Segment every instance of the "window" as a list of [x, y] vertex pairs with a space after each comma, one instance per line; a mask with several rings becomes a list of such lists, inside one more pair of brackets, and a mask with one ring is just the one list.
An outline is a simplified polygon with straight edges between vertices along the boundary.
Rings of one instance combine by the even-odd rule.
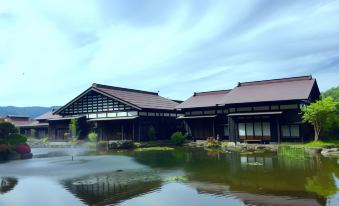
[[118, 112], [117, 115], [118, 117], [122, 117], [127, 116], [127, 112]]
[[287, 109], [298, 109], [298, 104], [290, 104], [288, 105], [280, 105], [280, 109], [284, 110]]
[[116, 117], [117, 114], [114, 112], [112, 113], [107, 113], [107, 117]]
[[239, 136], [246, 136], [245, 125], [245, 123], [239, 123], [238, 128], [239, 126]]
[[148, 116], [155, 116], [155, 113], [153, 112], [148, 112]]
[[106, 113], [99, 113], [98, 116], [98, 118], [101, 118], [106, 117]]
[[235, 112], [235, 108], [231, 108], [230, 107], [229, 112]]
[[299, 131], [299, 125], [290, 125], [291, 136], [294, 137], [299, 137], [300, 136]]
[[282, 137], [288, 138], [289, 137], [300, 137], [300, 129], [299, 125], [293, 124], [295, 125], [282, 125], [281, 128], [281, 133]]
[[271, 110], [279, 110], [279, 106], [277, 105], [273, 105], [272, 107], [271, 105]]
[[263, 125], [263, 136], [271, 136], [270, 127], [270, 123], [268, 122], [263, 122], [262, 127]]
[[239, 112], [250, 111], [253, 109], [250, 107], [241, 107], [237, 108], [238, 113]]
[[139, 115], [142, 116], [147, 116], [147, 112], [139, 112]]
[[271, 136], [270, 125], [270, 123], [268, 122], [248, 122], [244, 123], [240, 123], [238, 124], [239, 132], [239, 136], [256, 136], [260, 137], [265, 136]]
[[137, 111], [130, 111], [129, 113], [128, 111], [128, 116], [137, 116]]
[[191, 114], [190, 112], [185, 112], [185, 116], [186, 114], [187, 116]]
[[246, 125], [246, 136], [253, 136], [253, 123], [246, 123], [245, 127]]
[[213, 110], [207, 110], [209, 111], [204, 111], [204, 114], [215, 114], [215, 111]]
[[224, 128], [224, 136], [229, 136], [229, 129], [228, 125], [225, 125]]
[[202, 115], [202, 111], [192, 111], [191, 114], [194, 115]]
[[254, 125], [254, 130], [255, 136], [263, 136], [262, 126], [260, 122], [255, 122]]
[[257, 106], [252, 108], [254, 109], [252, 110], [257, 111], [265, 111], [269, 110], [269, 106]]

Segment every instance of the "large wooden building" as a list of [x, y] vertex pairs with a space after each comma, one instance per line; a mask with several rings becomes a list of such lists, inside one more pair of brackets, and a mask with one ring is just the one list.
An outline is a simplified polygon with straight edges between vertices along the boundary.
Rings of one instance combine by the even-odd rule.
[[319, 99], [320, 93], [316, 80], [309, 76], [302, 76], [298, 77], [249, 82], [240, 83], [234, 88], [230, 90], [213, 91], [196, 93], [176, 108], [185, 115], [177, 118], [186, 124], [186, 129], [193, 138], [200, 139], [205, 139], [208, 137], [213, 137], [223, 139], [227, 139], [234, 142], [251, 141], [269, 142], [296, 141], [303, 141], [308, 140], [313, 137], [313, 130], [310, 124], [302, 122], [301, 115], [301, 108]]
[[93, 84], [92, 86], [64, 106], [53, 113], [53, 118], [48, 119], [49, 125], [49, 138], [52, 140], [66, 140], [69, 136], [69, 126], [71, 119], [78, 119], [78, 123], [80, 127], [80, 138], [86, 138], [87, 134], [92, 131], [97, 133], [100, 140], [135, 140], [140, 141], [152, 139], [150, 133], [155, 132], [155, 138], [168, 138], [176, 129], [176, 123], [177, 113], [175, 108], [179, 103], [176, 101], [159, 96], [158, 93], [110, 86], [97, 84]]

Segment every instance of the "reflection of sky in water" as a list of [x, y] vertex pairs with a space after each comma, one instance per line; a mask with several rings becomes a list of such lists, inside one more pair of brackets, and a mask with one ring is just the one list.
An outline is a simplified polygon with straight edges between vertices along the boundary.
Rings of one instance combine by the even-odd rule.
[[83, 203], [66, 190], [57, 182], [47, 178], [29, 177], [20, 179], [17, 186], [11, 191], [1, 196], [0, 201], [0, 206], [10, 206], [33, 205], [39, 206], [41, 205], [50, 206], [73, 205], [71, 206], [83, 205]]
[[[327, 203], [328, 206], [338, 206], [339, 198], [339, 177], [335, 176], [335, 174], [333, 174], [333, 178], [335, 181], [336, 186], [338, 191], [337, 192], [336, 194], [331, 197], [328, 198]], [[338, 164], [339, 162], [339, 158], [337, 162]]]

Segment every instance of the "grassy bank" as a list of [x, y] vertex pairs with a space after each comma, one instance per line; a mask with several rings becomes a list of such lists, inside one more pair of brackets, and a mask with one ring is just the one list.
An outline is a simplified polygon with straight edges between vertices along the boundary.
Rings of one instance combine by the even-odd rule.
[[306, 143], [283, 143], [280, 145], [285, 146], [289, 146], [305, 148], [315, 148], [332, 147], [339, 147], [339, 141], [337, 140], [332, 140], [322, 141], [318, 140], [320, 141], [313, 141]]

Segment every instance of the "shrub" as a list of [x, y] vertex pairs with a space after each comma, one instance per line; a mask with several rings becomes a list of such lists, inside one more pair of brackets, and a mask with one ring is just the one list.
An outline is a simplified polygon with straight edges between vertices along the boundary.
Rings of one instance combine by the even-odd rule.
[[156, 138], [156, 131], [154, 127], [152, 125], [148, 130], [148, 136], [150, 140], [155, 140]]
[[22, 144], [27, 142], [27, 137], [23, 135], [17, 134], [10, 134], [8, 137], [7, 143], [11, 145], [13, 145]]
[[213, 137], [208, 137], [207, 140], [207, 147], [211, 148], [215, 148], [220, 147], [219, 142]]
[[115, 149], [129, 149], [134, 147], [134, 145], [132, 141], [115, 141], [111, 143], [110, 144], [110, 148]]
[[14, 134], [18, 133], [18, 131], [12, 123], [7, 122], [3, 122], [1, 123], [0, 124], [0, 140], [2, 139], [6, 139], [10, 134]]
[[7, 150], [7, 146], [4, 144], [0, 144], [0, 154], [2, 152], [6, 152]]
[[98, 149], [101, 150], [106, 150], [108, 146], [108, 141], [99, 141], [98, 144]]
[[171, 137], [171, 141], [175, 144], [179, 145], [183, 144], [186, 140], [187, 134], [184, 135], [182, 132], [176, 132], [172, 134]]
[[20, 154], [26, 154], [31, 152], [31, 148], [26, 144], [20, 144], [16, 145], [14, 149], [15, 149], [16, 152]]
[[96, 142], [98, 135], [95, 133], [93, 132], [88, 134], [88, 139], [92, 142]]

